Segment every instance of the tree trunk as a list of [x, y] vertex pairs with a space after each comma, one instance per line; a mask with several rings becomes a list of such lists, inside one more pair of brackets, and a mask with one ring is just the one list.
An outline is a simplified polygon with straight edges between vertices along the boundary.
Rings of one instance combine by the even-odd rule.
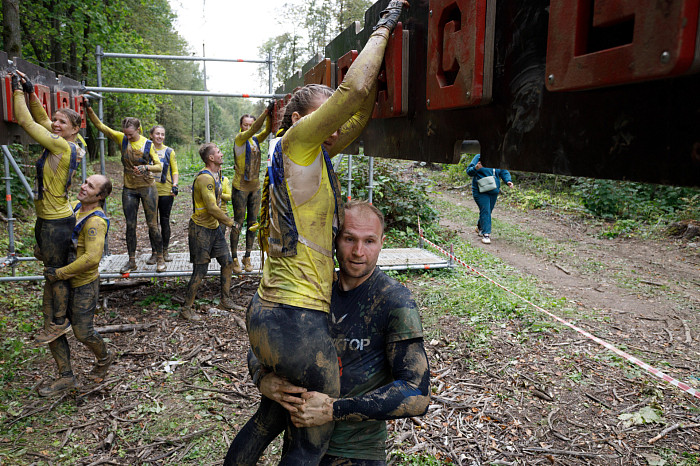
[[6, 51], [10, 57], [22, 57], [22, 48], [20, 28], [19, 0], [2, 0], [3, 22], [2, 33]]

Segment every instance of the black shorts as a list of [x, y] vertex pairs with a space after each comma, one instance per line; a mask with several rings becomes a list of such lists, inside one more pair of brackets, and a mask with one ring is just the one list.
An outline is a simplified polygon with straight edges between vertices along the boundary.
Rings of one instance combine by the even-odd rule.
[[190, 257], [190, 262], [194, 264], [208, 264], [212, 258], [216, 258], [225, 256], [229, 254], [229, 247], [222, 228], [211, 229], [199, 226], [190, 218], [188, 232], [188, 238]]

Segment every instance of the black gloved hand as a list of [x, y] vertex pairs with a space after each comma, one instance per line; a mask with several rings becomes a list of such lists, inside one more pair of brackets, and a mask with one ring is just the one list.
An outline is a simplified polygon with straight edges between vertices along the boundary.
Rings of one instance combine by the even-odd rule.
[[276, 101], [274, 100], [270, 100], [267, 107], [268, 114], [272, 117], [274, 116], [274, 112]]
[[56, 274], [56, 268], [52, 267], [45, 267], [44, 270], [44, 276], [46, 280], [50, 283], [52, 283], [59, 280]]
[[13, 73], [11, 76], [11, 85], [12, 91], [18, 90], [22, 90], [22, 86], [20, 82], [19, 76]]
[[25, 79], [21, 82], [23, 91], [25, 93], [30, 94], [34, 93], [34, 87], [32, 83], [26, 75], [22, 78]]
[[90, 99], [86, 96], [84, 95], [82, 96], [84, 101], [85, 106], [86, 110], [87, 108], [91, 108], [91, 104]]
[[171, 191], [175, 197], [176, 195], [177, 197], [179, 190], [177, 185], [173, 185], [171, 189]]
[[385, 27], [392, 31], [398, 22], [398, 19], [403, 10], [404, 6], [409, 7], [408, 2], [403, 0], [391, 0], [388, 5], [387, 8], [380, 13], [380, 19], [373, 30], [376, 30], [380, 27]]

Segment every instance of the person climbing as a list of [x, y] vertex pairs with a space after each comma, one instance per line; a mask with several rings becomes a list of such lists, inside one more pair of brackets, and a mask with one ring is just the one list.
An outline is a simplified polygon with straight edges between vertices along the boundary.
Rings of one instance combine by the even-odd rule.
[[[36, 186], [34, 201], [37, 217], [35, 225], [35, 236], [36, 242], [35, 255], [47, 267], [62, 267], [68, 264], [72, 232], [75, 225], [75, 217], [68, 199], [72, 176], [85, 152], [76, 142], [81, 123], [81, 116], [72, 109], [65, 108], [57, 110], [50, 121], [40, 101], [34, 92], [34, 86], [24, 73], [17, 71], [11, 78], [11, 83], [15, 116], [20, 126], [35, 140], [44, 147], [44, 151], [36, 163]], [[70, 321], [67, 316], [70, 294], [70, 284], [66, 279], [44, 283], [42, 310], [44, 318], [43, 326], [35, 335], [35, 340], [40, 343], [50, 343], [70, 330]], [[29, 96], [29, 109], [26, 104], [25, 94]]]
[[126, 220], [126, 241], [128, 256], [128, 263], [120, 269], [120, 273], [125, 274], [136, 270], [136, 256], [137, 242], [136, 227], [139, 205], [142, 204], [148, 228], [150, 241], [156, 252], [156, 272], [163, 272], [167, 269], [163, 255], [163, 243], [157, 220], [157, 208], [158, 197], [153, 172], [159, 175], [162, 171], [162, 165], [152, 141], [142, 136], [140, 119], [128, 116], [121, 121], [122, 131], [115, 131], [101, 122], [87, 101], [87, 115], [94, 126], [120, 147], [121, 153], [121, 159], [124, 171], [124, 184], [122, 194], [123, 209]]
[[481, 237], [484, 244], [490, 244], [492, 239], [490, 237], [492, 229], [491, 213], [495, 207], [500, 192], [501, 178], [511, 189], [514, 186], [512, 182], [510, 173], [504, 169], [484, 168], [480, 160], [481, 154], [476, 154], [468, 166], [466, 172], [472, 179], [472, 191], [473, 197], [479, 209], [479, 219], [475, 231]]
[[[231, 230], [230, 235], [231, 252], [234, 264], [233, 273], [239, 273], [243, 271], [237, 257], [239, 236], [245, 219], [246, 221], [246, 239], [245, 254], [242, 260], [245, 271], [250, 273], [253, 269], [250, 257], [256, 234], [251, 228], [257, 221], [261, 195], [259, 175], [261, 158], [260, 144], [268, 137], [271, 131], [271, 119], [274, 108], [274, 101], [272, 101], [256, 120], [252, 115], [246, 114], [240, 117], [240, 131], [235, 137], [234, 146], [235, 174], [232, 181], [232, 200], [234, 215], [234, 225]], [[256, 134], [264, 123], [266, 128]]]
[[[165, 262], [172, 262], [168, 252], [171, 234], [170, 217], [175, 197], [179, 191], [178, 185], [179, 179], [179, 174], [175, 150], [165, 145], [164, 146], [165, 132], [165, 128], [161, 125], [154, 125], [149, 132], [152, 141], [156, 152], [162, 165], [162, 171], [160, 177], [156, 177], [156, 188], [158, 196], [157, 206], [159, 215], [159, 221], [163, 247], [163, 258]], [[157, 263], [157, 254], [155, 246], [152, 243], [152, 253], [146, 263], [152, 265]]]
[[[260, 248], [270, 256], [263, 263], [263, 275], [258, 289], [248, 306], [246, 324], [252, 351], [263, 368], [285, 378], [295, 385], [336, 398], [340, 390], [338, 362], [328, 324], [334, 267], [333, 254], [334, 236], [342, 223], [344, 211], [338, 182], [329, 158], [337, 154], [358, 136], [370, 119], [376, 101], [377, 79], [389, 37], [407, 1], [392, 0], [341, 84], [335, 91], [324, 85], [309, 84], [296, 91], [285, 108], [281, 128], [283, 133], [273, 152], [264, 183], [258, 233]], [[281, 460], [282, 465], [317, 464], [326, 451], [333, 429], [333, 423], [297, 429], [288, 418], [289, 446]], [[256, 464], [246, 448], [247, 438], [238, 434], [225, 460], [227, 465]], [[270, 404], [260, 404], [254, 418], [262, 426], [274, 422]]]

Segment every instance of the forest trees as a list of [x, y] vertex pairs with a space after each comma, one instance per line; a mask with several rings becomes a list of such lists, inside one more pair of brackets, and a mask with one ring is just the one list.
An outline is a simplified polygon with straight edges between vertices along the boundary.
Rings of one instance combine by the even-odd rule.
[[[371, 0], [308, 0], [298, 4], [293, 2], [284, 4], [280, 11], [278, 22], [284, 25], [292, 25], [293, 30], [277, 36], [265, 42], [259, 49], [260, 56], [266, 56], [271, 52], [273, 59], [273, 77], [276, 87], [280, 85], [303, 65], [318, 53], [323, 53], [325, 45], [346, 28], [354, 21], [363, 21], [365, 11], [375, 2]], [[267, 66], [260, 68], [260, 77], [262, 82], [267, 82], [268, 74]]]

